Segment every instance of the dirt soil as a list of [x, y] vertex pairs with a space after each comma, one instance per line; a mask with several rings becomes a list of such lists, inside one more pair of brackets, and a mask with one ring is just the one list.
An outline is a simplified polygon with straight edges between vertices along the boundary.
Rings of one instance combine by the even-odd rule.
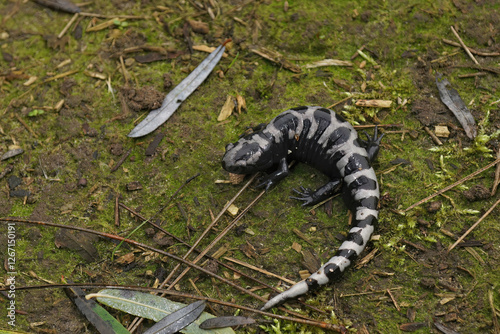
[[[318, 310], [294, 302], [288, 303], [310, 318], [343, 326], [353, 333], [500, 333], [500, 212], [497, 206], [453, 251], [447, 249], [498, 201], [500, 194], [492, 192], [497, 175], [493, 166], [444, 194], [406, 211], [409, 206], [494, 161], [500, 150], [500, 2], [491, 0], [415, 1], [286, 1], [274, 0], [102, 1], [82, 3], [82, 13], [76, 16], [29, 1], [8, 0], [0, 6], [0, 215], [38, 222], [51, 222], [122, 235], [182, 257], [188, 249], [182, 242], [193, 244], [217, 214], [242, 186], [224, 182], [230, 178], [220, 165], [225, 146], [250, 128], [266, 122], [288, 108], [311, 104], [330, 107], [356, 125], [377, 125], [385, 135], [376, 166], [382, 195], [380, 219], [375, 236], [357, 263], [339, 281], [302, 299]], [[15, 290], [15, 299], [8, 296], [11, 275], [17, 287], [60, 283], [62, 278], [75, 282], [151, 286], [171, 273], [176, 261], [140, 248], [122, 245], [113, 254], [116, 244], [109, 239], [35, 224], [17, 223], [10, 228], [0, 219], [0, 253], [3, 259], [0, 304], [0, 328], [35, 333], [97, 333], [61, 289]], [[270, 285], [286, 288], [288, 283], [227, 261], [228, 256], [299, 282], [299, 270], [313, 271], [330, 258], [347, 233], [348, 212], [339, 197], [310, 211], [289, 198], [297, 186], [318, 187], [327, 180], [315, 170], [300, 163], [289, 177], [267, 193], [214, 248], [221, 260]], [[133, 139], [126, 135], [209, 54], [198, 46], [216, 47], [227, 40], [226, 53], [207, 80], [184, 102], [167, 122], [145, 137]], [[262, 303], [207, 275], [191, 270], [174, 289], [258, 308]], [[436, 82], [437, 73], [448, 79], [476, 120], [478, 136], [472, 141], [449, 109], [441, 102]], [[256, 327], [237, 328], [236, 332], [296, 333], [323, 332], [317, 328], [286, 321], [277, 321]], [[272, 291], [213, 262], [202, 264], [219, 275], [266, 297]], [[228, 97], [244, 99], [246, 106], [223, 121], [216, 120]], [[233, 218], [226, 213], [198, 247], [205, 248]], [[390, 108], [357, 107], [359, 99], [392, 101]], [[249, 187], [234, 204], [242, 210], [260, 190]], [[351, 66], [306, 67], [325, 58], [352, 62]], [[147, 224], [134, 232], [142, 221], [132, 210], [169, 231], [170, 236]], [[232, 316], [236, 310], [212, 304], [209, 313]], [[126, 327], [135, 317], [107, 308]], [[472, 51], [477, 65], [459, 44], [451, 25]], [[447, 127], [449, 136], [432, 139], [437, 126]], [[260, 55], [266, 49], [281, 53], [272, 61]], [[8, 306], [15, 303], [15, 321], [7, 317]], [[147, 320], [138, 329], [139, 334], [154, 323]]]

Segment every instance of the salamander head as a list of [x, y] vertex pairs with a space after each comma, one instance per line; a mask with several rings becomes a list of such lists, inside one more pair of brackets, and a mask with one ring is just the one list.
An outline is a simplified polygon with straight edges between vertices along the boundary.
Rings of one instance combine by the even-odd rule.
[[234, 144], [228, 144], [226, 147], [226, 152], [222, 160], [222, 165], [224, 169], [231, 173], [238, 174], [250, 174], [259, 171], [263, 171], [269, 168], [273, 165], [273, 159], [271, 149], [271, 142], [258, 133], [256, 133], [244, 137]]

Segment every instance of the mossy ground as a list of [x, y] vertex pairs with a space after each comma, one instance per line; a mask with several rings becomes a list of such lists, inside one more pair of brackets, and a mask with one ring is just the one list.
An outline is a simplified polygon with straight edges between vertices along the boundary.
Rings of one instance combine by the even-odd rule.
[[[186, 179], [200, 173], [162, 214], [165, 229], [192, 243], [210, 221], [209, 209], [216, 214], [238, 189], [213, 182], [229, 176], [219, 167], [225, 144], [232, 142], [248, 127], [265, 122], [287, 108], [308, 104], [329, 106], [353, 93], [355, 98], [393, 100], [391, 109], [376, 110], [353, 107], [350, 99], [334, 108], [354, 122], [404, 125], [383, 129], [386, 133], [376, 167], [383, 196], [377, 240], [364, 252], [378, 248], [377, 256], [361, 269], [348, 271], [340, 281], [311, 297], [308, 302], [336, 315], [337, 321], [363, 333], [397, 333], [401, 324], [412, 322], [424, 323], [418, 333], [435, 333], [434, 320], [463, 333], [494, 332], [489, 291], [498, 314], [500, 295], [498, 208], [468, 238], [481, 241], [483, 247], [459, 248], [447, 254], [445, 249], [454, 242], [442, 229], [461, 236], [496, 200], [497, 196], [470, 203], [458, 187], [435, 199], [442, 203], [438, 212], [428, 212], [426, 203], [402, 215], [404, 208], [493, 161], [480, 151], [464, 152], [471, 144], [450, 112], [439, 102], [435, 80], [436, 71], [445, 74], [480, 123], [490, 110], [490, 123], [483, 128], [488, 135], [500, 127], [498, 104], [498, 76], [492, 73], [480, 77], [461, 79], [458, 75], [476, 72], [464, 52], [441, 41], [454, 38], [449, 25], [455, 25], [467, 45], [490, 52], [498, 50], [500, 6], [497, 1], [317, 1], [217, 1], [220, 9], [214, 21], [192, 1], [130, 1], [90, 3], [84, 11], [110, 15], [124, 14], [148, 17], [96, 32], [85, 32], [91, 18], [82, 18], [83, 37], [76, 39], [72, 32], [63, 48], [52, 48], [50, 43], [72, 16], [43, 8], [32, 2], [6, 2], [0, 6], [3, 59], [0, 63], [0, 155], [15, 143], [25, 150], [22, 155], [0, 163], [0, 173], [11, 163], [15, 169], [0, 181], [0, 216], [14, 216], [81, 226], [114, 233], [135, 227], [138, 222], [122, 211], [121, 227], [114, 227], [114, 204], [117, 193], [122, 203], [151, 218]], [[294, 241], [312, 250], [325, 262], [340, 243], [338, 235], [347, 232], [347, 212], [340, 199], [333, 200], [331, 217], [320, 207], [312, 213], [288, 198], [298, 185], [314, 188], [326, 180], [310, 167], [299, 165], [288, 178], [268, 193], [240, 222], [254, 232], [226, 236], [231, 255], [297, 281], [303, 255], [289, 248]], [[125, 268], [109, 259], [114, 245], [103, 239], [95, 243], [102, 261], [86, 263], [74, 251], [54, 247], [56, 229], [17, 225], [17, 285], [32, 285], [41, 283], [33, 275], [56, 282], [63, 276], [74, 281], [151, 285], [152, 279], [144, 275], [146, 270], [173, 269], [174, 263], [157, 258], [147, 261], [139, 252], [133, 265]], [[126, 137], [135, 119], [146, 112], [122, 114], [118, 91], [126, 85], [117, 54], [123, 55], [129, 75], [129, 86], [139, 89], [148, 85], [163, 93], [163, 73], [168, 73], [175, 86], [206, 56], [198, 51], [189, 56], [183, 33], [186, 17], [209, 23], [209, 34], [188, 33], [193, 43], [214, 46], [230, 37], [234, 46], [215, 69], [224, 71], [223, 77], [214, 72], [160, 130], [166, 135], [153, 158], [143, 155], [154, 134], [135, 140]], [[16, 315], [17, 330], [33, 331], [32, 322], [44, 322], [37, 327], [64, 332], [85, 332], [86, 323], [61, 291], [18, 292], [17, 308], [28, 313]], [[361, 66], [363, 58], [356, 57], [353, 67], [325, 67], [294, 74], [248, 51], [253, 45], [281, 52], [298, 66], [326, 58], [348, 60], [364, 44], [366, 53], [378, 63]], [[145, 44], [186, 53], [176, 59], [145, 64], [129, 61], [135, 54], [121, 54], [125, 48]], [[259, 304], [203, 276], [197, 283], [204, 294], [255, 306]], [[221, 123], [215, 120], [228, 94], [240, 94], [246, 99], [248, 110]], [[422, 128], [439, 124], [449, 125], [452, 133], [439, 152], [428, 150], [435, 145]], [[6, 179], [12, 175], [23, 179], [21, 187], [32, 192], [29, 199], [10, 197]], [[478, 184], [492, 189], [493, 168], [464, 184], [465, 189]], [[66, 102], [60, 111], [48, 110], [34, 118], [27, 115], [34, 109], [54, 105], [63, 98]], [[293, 324], [280, 323], [272, 332], [316, 331]], [[249, 189], [235, 204], [243, 208], [258, 192]], [[105, 81], [86, 76], [84, 70], [101, 73], [110, 78], [111, 94]], [[114, 174], [109, 171], [128, 148], [132, 154]], [[498, 57], [478, 57], [480, 64], [498, 69]], [[42, 83], [45, 79], [70, 70], [79, 71], [63, 79]], [[254, 258], [247, 258], [241, 250], [250, 243], [256, 249]], [[309, 245], [292, 232], [293, 227], [303, 231], [314, 245]], [[138, 180], [144, 189], [127, 192], [126, 184]], [[142, 230], [132, 238], [154, 245]], [[176, 243], [167, 250], [182, 255], [185, 249]], [[39, 77], [34, 86], [23, 86], [29, 75]], [[180, 286], [183, 291], [193, 290], [187, 279]], [[225, 216], [216, 229], [221, 230], [230, 219]], [[18, 115], [34, 132], [29, 132], [14, 115]], [[131, 320], [127, 315], [116, 314], [124, 324]], [[491, 140], [487, 147], [498, 150], [498, 141]], [[86, 188], [76, 185], [81, 178], [88, 180]], [[0, 328], [9, 328], [2, 312]], [[310, 316], [325, 320], [330, 318], [311, 312]], [[454, 299], [444, 304], [445, 294], [452, 294]], [[71, 63], [61, 68], [56, 66], [69, 58]], [[399, 310], [386, 292], [390, 288]], [[410, 164], [393, 164], [400, 157]], [[122, 247], [119, 255], [131, 251]], [[275, 285], [277, 280], [262, 278]]]

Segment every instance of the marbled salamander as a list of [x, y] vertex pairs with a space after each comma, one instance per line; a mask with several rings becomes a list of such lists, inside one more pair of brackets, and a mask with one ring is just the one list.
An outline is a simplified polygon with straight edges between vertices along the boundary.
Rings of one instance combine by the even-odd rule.
[[364, 249], [372, 234], [378, 217], [379, 188], [375, 172], [370, 165], [377, 155], [382, 136], [377, 137], [377, 128], [373, 137], [368, 136], [368, 141], [361, 140], [352, 125], [329, 109], [318, 107], [305, 106], [291, 109], [283, 112], [274, 119], [261, 131], [242, 137], [237, 143], [226, 145], [226, 152], [222, 161], [223, 168], [234, 174], [248, 174], [269, 169], [278, 166], [277, 170], [269, 174], [260, 185], [267, 189], [287, 176], [289, 172], [287, 162], [294, 160], [308, 163], [328, 176], [330, 181], [315, 191], [301, 187], [301, 191], [293, 189], [300, 197], [291, 197], [303, 201], [303, 205], [311, 205], [321, 202], [336, 193], [342, 192], [346, 204], [353, 214], [353, 225], [346, 239], [341, 245], [335, 255], [315, 273], [308, 278], [296, 284], [286, 291], [269, 300], [261, 310], [266, 310], [287, 300], [301, 295], [313, 290], [337, 278]]

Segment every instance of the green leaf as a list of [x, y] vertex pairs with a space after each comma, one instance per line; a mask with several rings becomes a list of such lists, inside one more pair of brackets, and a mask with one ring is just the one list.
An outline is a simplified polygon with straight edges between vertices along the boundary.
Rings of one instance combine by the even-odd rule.
[[[99, 292], [97, 298], [99, 302], [108, 306], [128, 313], [137, 316], [153, 320], [157, 322], [167, 315], [180, 309], [186, 306], [186, 304], [170, 301], [168, 299], [146, 293], [128, 290], [104, 289]], [[214, 318], [214, 316], [204, 311], [201, 316], [196, 321], [180, 331], [187, 334], [234, 334], [235, 332], [230, 328], [225, 328], [213, 330], [204, 330], [199, 328], [200, 324], [207, 319]]]
[[44, 110], [36, 109], [33, 110], [28, 113], [28, 116], [33, 117], [40, 115], [42, 115], [44, 112]]

